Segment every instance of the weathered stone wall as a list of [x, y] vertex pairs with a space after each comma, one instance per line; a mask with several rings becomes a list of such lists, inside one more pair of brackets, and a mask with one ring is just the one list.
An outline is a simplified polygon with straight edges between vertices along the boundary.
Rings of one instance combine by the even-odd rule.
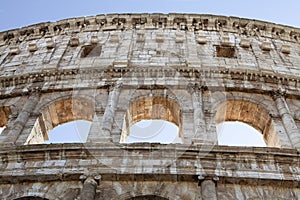
[[[299, 157], [297, 151], [291, 149], [240, 147], [215, 147], [200, 145], [178, 145], [141, 144], [121, 145], [104, 143], [100, 145], [94, 144], [61, 144], [9, 147], [1, 148], [1, 169], [0, 191], [4, 199], [13, 199], [18, 197], [35, 195], [49, 199], [74, 199], [84, 192], [95, 193], [95, 199], [128, 199], [132, 197], [146, 195], [155, 195], [170, 199], [204, 199], [205, 194], [210, 195], [209, 200], [214, 196], [219, 199], [281, 199], [299, 199]], [[95, 185], [89, 190], [83, 192], [84, 184]]]
[[[0, 33], [0, 125], [6, 127], [0, 135], [0, 198], [9, 200], [23, 197], [53, 199], [132, 199], [136, 198], [181, 199], [300, 199], [299, 183], [300, 115], [299, 87], [300, 77], [300, 29], [261, 21], [220, 16], [183, 14], [126, 14], [122, 15], [101, 15], [93, 17], [68, 19], [50, 23], [43, 23]], [[160, 145], [156, 144], [120, 144], [127, 136], [130, 123], [125, 116], [136, 116], [138, 120], [150, 118], [147, 113], [160, 118], [158, 108], [168, 108], [168, 116], [164, 118], [180, 126], [180, 135], [183, 144]], [[222, 147], [217, 145], [216, 123], [230, 120], [239, 120], [254, 126], [263, 134], [268, 146], [264, 148]], [[85, 144], [42, 145], [52, 127], [77, 119], [85, 119], [93, 122]], [[151, 104], [141, 104], [141, 99], [159, 99]], [[149, 110], [143, 113], [141, 108]]]

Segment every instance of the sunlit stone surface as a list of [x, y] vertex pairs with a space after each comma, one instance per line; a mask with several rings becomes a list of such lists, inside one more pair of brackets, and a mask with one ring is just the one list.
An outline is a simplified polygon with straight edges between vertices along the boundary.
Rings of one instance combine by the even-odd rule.
[[[299, 158], [300, 140], [300, 103], [299, 99], [300, 61], [299, 28], [243, 18], [195, 14], [110, 14], [67, 19], [56, 22], [42, 23], [0, 33], [0, 127], [6, 127], [0, 135], [0, 199], [11, 200], [19, 199], [104, 200], [156, 199], [160, 200], [263, 199], [300, 199], [300, 162]], [[231, 140], [232, 136], [226, 136], [217, 125], [237, 121], [242, 122], [258, 130], [266, 146], [262, 147], [256, 142], [250, 146], [239, 143], [233, 146], [223, 143], [221, 137]], [[76, 131], [82, 140], [69, 140], [70, 127], [60, 132], [59, 136], [68, 136], [51, 143], [51, 131], [68, 123], [73, 123], [78, 120], [86, 120], [91, 126], [85, 128], [86, 134], [78, 127]], [[146, 131], [144, 126], [151, 126], [156, 120], [165, 122]], [[133, 126], [143, 121], [153, 120], [150, 125]], [[175, 130], [163, 130], [170, 122]], [[237, 136], [244, 132], [240, 127], [236, 133], [229, 132]]]

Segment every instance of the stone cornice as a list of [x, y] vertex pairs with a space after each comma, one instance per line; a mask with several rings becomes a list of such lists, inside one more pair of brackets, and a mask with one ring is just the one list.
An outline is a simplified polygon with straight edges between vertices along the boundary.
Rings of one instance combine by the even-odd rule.
[[[239, 83], [247, 82], [264, 85], [269, 87], [261, 88], [255, 86], [253, 89], [257, 92], [263, 93], [270, 92], [267, 88], [283, 89], [287, 95], [298, 95], [298, 89], [300, 82], [300, 78], [296, 76], [276, 74], [270, 72], [266, 72], [251, 70], [230, 69], [222, 67], [213, 69], [211, 68], [196, 68], [188, 67], [166, 68], [161, 67], [141, 68], [129, 68], [115, 68], [99, 69], [95, 68], [77, 69], [60, 70], [37, 73], [24, 74], [19, 76], [0, 77], [0, 93], [3, 98], [8, 95], [15, 96], [15, 91], [13, 91], [9, 94], [5, 94], [5, 91], [10, 88], [18, 89], [23, 93], [35, 91], [40, 91], [47, 92], [47, 89], [43, 89], [44, 83], [50, 83], [54, 84], [64, 80], [75, 80], [75, 82], [70, 82], [70, 84], [76, 83], [76, 80], [80, 81], [89, 81], [94, 80], [102, 83], [90, 86], [93, 87], [104, 87], [119, 82], [124, 82], [124, 86], [126, 87], [126, 81], [134, 77], [143, 79], [149, 77], [158, 79], [162, 77], [166, 78], [170, 77], [185, 81], [177, 82], [176, 86], [186, 88], [187, 84], [190, 83], [202, 86], [207, 86], [212, 89], [211, 85], [207, 85], [212, 80], [221, 80], [225, 89], [228, 81]], [[66, 84], [64, 89], [67, 89]]]
[[[95, 144], [86, 143], [84, 144], [65, 144], [43, 145], [34, 145], [11, 147], [13, 146], [5, 146], [0, 148], [0, 156], [1, 160], [0, 167], [1, 183], [12, 183], [15, 181], [32, 181], [79, 180], [82, 175], [87, 175], [85, 169], [88, 168], [91, 173], [101, 175], [103, 181], [122, 180], [122, 177], [127, 180], [132, 176], [137, 179], [140, 175], [141, 180], [152, 179], [157, 179], [169, 181], [181, 179], [187, 181], [197, 181], [197, 176], [212, 176], [220, 178], [220, 182], [231, 183], [237, 183], [239, 182], [262, 185], [266, 183], [274, 185], [299, 187], [300, 174], [299, 173], [299, 152], [292, 149], [287, 149], [252, 147], [201, 146], [193, 145], [179, 145], [173, 144], [169, 145], [151, 144], [133, 144], [125, 145], [109, 143]], [[155, 164], [156, 159], [166, 161], [160, 165], [156, 165], [151, 162], [151, 158]], [[128, 163], [121, 166], [114, 164], [117, 159], [122, 163]], [[51, 167], [42, 163], [52, 163]], [[137, 173], [136, 168], [144, 169]], [[171, 168], [176, 168], [176, 171], [172, 172]], [[122, 162], [125, 158], [127, 162]]]
[[107, 15], [101, 15], [66, 19], [55, 22], [51, 22], [41, 23], [17, 29], [0, 32], [0, 46], [4, 44], [15, 44], [24, 41], [37, 39], [43, 37], [51, 37], [57, 35], [73, 35], [80, 32], [90, 32], [105, 31], [139, 29], [174, 29], [196, 32], [201, 30], [208, 31], [220, 31], [240, 34], [244, 37], [251, 36], [273, 38], [292, 42], [299, 43], [300, 39], [300, 29], [298, 28], [262, 21], [250, 19], [212, 15], [200, 14], [109, 14]]

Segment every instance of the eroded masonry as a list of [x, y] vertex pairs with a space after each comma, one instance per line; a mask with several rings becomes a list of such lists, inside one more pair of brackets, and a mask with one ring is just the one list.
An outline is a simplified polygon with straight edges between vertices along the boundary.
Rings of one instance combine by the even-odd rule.
[[[261, 21], [231, 17], [189, 14], [113, 14], [63, 20], [56, 22], [43, 23], [0, 33], [0, 126], [4, 128], [0, 136], [0, 198], [10, 200], [41, 199], [82, 200], [107, 199], [130, 200], [155, 199], [185, 200], [212, 199], [300, 199], [300, 91], [300, 29]], [[240, 121], [253, 127], [262, 134], [267, 147], [242, 147], [218, 145], [216, 125], [228, 121]], [[126, 141], [132, 134], [130, 127], [143, 120], [162, 120], [172, 123], [178, 128], [177, 141], [164, 144], [138, 141], [130, 144]], [[75, 120], [84, 120], [92, 122], [86, 141], [79, 143], [45, 144], [51, 130], [60, 125]]]

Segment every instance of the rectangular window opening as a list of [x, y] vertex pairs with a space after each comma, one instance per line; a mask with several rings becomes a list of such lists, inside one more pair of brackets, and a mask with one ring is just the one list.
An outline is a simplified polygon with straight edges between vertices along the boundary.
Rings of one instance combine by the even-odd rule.
[[101, 52], [101, 48], [102, 50], [101, 46], [97, 45], [88, 45], [84, 47], [83, 48], [81, 54], [81, 58], [91, 57], [95, 57], [100, 56]]
[[226, 46], [216, 46], [216, 53], [217, 57], [233, 58], [235, 58], [235, 49], [234, 47]]

